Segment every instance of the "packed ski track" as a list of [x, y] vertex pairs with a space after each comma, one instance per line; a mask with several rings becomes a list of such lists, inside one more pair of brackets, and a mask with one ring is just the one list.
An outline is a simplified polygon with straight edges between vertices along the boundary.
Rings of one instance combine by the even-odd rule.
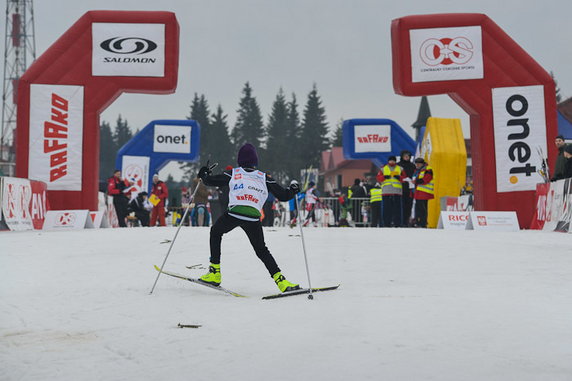
[[[152, 295], [150, 290], [169, 245], [161, 243], [174, 237], [175, 228], [131, 228], [54, 232], [0, 232], [0, 380], [265, 380], [569, 380], [572, 376], [572, 235], [525, 230], [512, 233], [410, 229], [307, 228], [304, 233], [313, 288], [342, 284], [338, 290], [316, 293], [312, 301], [303, 295], [264, 301], [261, 297], [277, 293], [276, 286], [251, 248], [240, 228], [223, 237], [222, 286], [249, 297], [238, 298], [162, 274]], [[209, 228], [181, 228], [164, 269], [194, 277], [207, 272], [209, 252]], [[266, 242], [287, 279], [309, 286], [298, 229], [265, 228]]]

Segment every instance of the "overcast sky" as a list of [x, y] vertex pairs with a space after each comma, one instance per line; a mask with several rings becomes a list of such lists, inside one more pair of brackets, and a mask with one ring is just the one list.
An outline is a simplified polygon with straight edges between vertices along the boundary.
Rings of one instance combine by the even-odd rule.
[[[266, 122], [273, 101], [280, 87], [289, 95], [295, 93], [302, 110], [313, 83], [317, 84], [332, 129], [340, 119], [364, 117], [393, 119], [412, 134], [410, 126], [416, 119], [420, 98], [403, 97], [394, 93], [392, 83], [390, 24], [393, 19], [409, 15], [437, 13], [485, 13], [547, 70], [553, 72], [564, 97], [572, 96], [572, 36], [570, 23], [572, 0], [471, 0], [400, 0], [160, 0], [35, 0], [34, 7], [37, 56], [41, 54], [80, 17], [89, 10], [162, 10], [175, 12], [180, 28], [180, 51], [178, 87], [174, 95], [150, 95], [124, 94], [101, 115], [101, 119], [113, 124], [120, 113], [133, 128], [141, 128], [154, 119], [180, 119], [189, 116], [189, 106], [194, 93], [205, 94], [213, 111], [219, 103], [228, 115], [229, 125], [233, 127], [243, 84], [250, 81]], [[469, 132], [467, 114], [445, 95], [429, 97], [432, 116], [449, 118], [460, 118], [467, 136]]]

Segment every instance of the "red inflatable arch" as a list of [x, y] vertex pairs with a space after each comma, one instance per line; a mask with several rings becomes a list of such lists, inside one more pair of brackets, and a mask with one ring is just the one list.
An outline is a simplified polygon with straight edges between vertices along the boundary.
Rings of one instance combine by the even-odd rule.
[[17, 147], [16, 176], [45, 181], [48, 185], [48, 198], [53, 209], [83, 209], [98, 210], [99, 136], [99, 114], [123, 92], [159, 94], [173, 93], [176, 89], [178, 70], [179, 28], [175, 15], [170, 12], [120, 11], [90, 11], [83, 16], [40, 57], [36, 60], [20, 79], [18, 89]]
[[521, 227], [528, 227], [534, 212], [534, 192], [536, 183], [543, 181], [537, 172], [541, 167], [540, 150], [551, 159], [556, 155], [554, 144], [547, 145], [557, 134], [555, 85], [550, 75], [497, 25], [484, 14], [435, 14], [410, 16], [393, 20], [391, 28], [394, 89], [396, 93], [408, 96], [447, 94], [470, 115], [471, 142], [475, 205], [476, 210], [505, 211], [516, 210]]

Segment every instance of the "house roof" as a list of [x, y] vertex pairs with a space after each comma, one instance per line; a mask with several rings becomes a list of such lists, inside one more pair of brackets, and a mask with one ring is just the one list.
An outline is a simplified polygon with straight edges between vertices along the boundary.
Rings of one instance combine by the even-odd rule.
[[343, 147], [332, 147], [331, 150], [322, 152], [321, 172], [322, 174], [341, 169], [358, 169], [369, 170], [371, 167], [371, 161], [367, 159], [354, 160], [350, 159], [345, 159], [343, 155]]

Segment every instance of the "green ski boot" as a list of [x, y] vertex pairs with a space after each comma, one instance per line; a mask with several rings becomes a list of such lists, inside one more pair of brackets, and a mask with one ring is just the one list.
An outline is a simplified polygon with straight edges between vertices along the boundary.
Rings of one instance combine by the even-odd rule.
[[200, 282], [211, 284], [215, 286], [219, 286], [221, 282], [221, 279], [220, 264], [215, 264], [211, 263], [209, 267], [209, 272], [199, 278]]
[[282, 272], [278, 272], [273, 275], [274, 280], [281, 292], [291, 291], [295, 290], [300, 289], [300, 288], [299, 284], [294, 284], [285, 279], [285, 277], [280, 273]]

